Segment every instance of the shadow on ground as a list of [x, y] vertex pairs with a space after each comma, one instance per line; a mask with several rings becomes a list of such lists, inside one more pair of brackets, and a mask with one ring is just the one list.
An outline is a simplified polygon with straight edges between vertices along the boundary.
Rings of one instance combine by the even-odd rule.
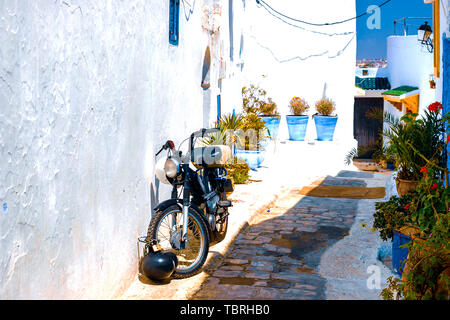
[[[355, 220], [360, 196], [353, 199], [347, 198], [350, 190], [355, 187], [355, 195], [365, 191], [372, 194], [363, 179], [373, 178], [373, 174], [366, 172], [342, 171], [335, 177], [328, 177], [307, 190], [295, 190], [288, 196], [278, 202], [276, 207], [258, 215], [256, 222], [243, 228], [220, 263], [204, 267], [208, 277], [201, 287], [191, 298], [198, 299], [326, 299], [326, 279], [319, 274], [318, 270], [323, 254], [337, 242], [347, 236]], [[333, 198], [326, 194], [321, 196], [321, 187], [325, 193], [332, 190]], [[339, 190], [346, 190], [340, 195]], [[309, 196], [309, 190], [314, 197]]]

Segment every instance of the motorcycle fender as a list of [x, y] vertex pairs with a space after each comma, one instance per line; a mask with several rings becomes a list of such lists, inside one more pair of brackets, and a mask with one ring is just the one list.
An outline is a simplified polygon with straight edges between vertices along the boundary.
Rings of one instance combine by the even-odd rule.
[[[176, 198], [178, 199], [169, 199], [161, 203], [154, 208], [155, 213], [156, 212], [160, 212], [173, 205], [178, 205], [181, 210], [183, 202], [183, 199]], [[202, 218], [208, 228], [211, 238], [211, 232], [210, 225], [205, 215], [202, 210], [195, 205], [191, 203], [190, 208], [197, 212]]]

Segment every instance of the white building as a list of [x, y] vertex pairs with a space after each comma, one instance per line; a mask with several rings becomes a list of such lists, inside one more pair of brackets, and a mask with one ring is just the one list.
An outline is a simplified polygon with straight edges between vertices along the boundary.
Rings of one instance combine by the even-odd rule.
[[433, 45], [433, 49], [429, 51], [428, 48], [419, 41], [417, 34], [405, 36], [392, 36], [387, 38], [387, 53], [389, 80], [393, 89], [403, 86], [411, 87], [409, 92], [403, 95], [400, 100], [404, 103], [401, 107], [399, 102], [396, 108], [392, 102], [395, 104], [397, 99], [387, 96], [385, 103], [385, 111], [389, 112], [399, 117], [409, 110], [408, 101], [416, 100], [418, 107], [412, 111], [422, 114], [430, 104], [436, 101], [443, 102], [443, 93], [450, 88], [445, 88], [443, 80], [445, 72], [445, 57], [449, 55], [444, 45], [450, 35], [449, 30], [449, 1], [429, 0], [424, 0], [425, 3], [430, 3], [433, 7], [433, 32], [431, 36]]
[[[343, 144], [345, 150], [350, 150], [356, 143], [353, 137], [353, 116], [356, 51], [356, 20], [330, 26], [312, 26], [286, 19], [254, 1], [247, 1], [246, 10], [246, 33], [244, 49], [245, 64], [244, 73], [248, 84], [253, 83], [263, 87], [277, 104], [282, 117], [279, 138], [287, 140], [288, 134], [285, 115], [290, 114], [289, 102], [295, 95], [306, 99], [310, 106], [309, 115], [316, 114], [315, 103], [323, 97], [331, 98], [336, 102], [338, 119], [335, 135], [335, 141]], [[345, 20], [356, 15], [355, 0], [339, 0], [303, 1], [285, 0], [283, 1], [270, 1], [270, 5], [277, 11], [293, 18], [305, 20], [312, 23], [321, 24]], [[312, 141], [317, 138], [314, 123], [310, 118], [306, 139]]]
[[[167, 139], [173, 139], [177, 145], [192, 132], [217, 120], [217, 96], [222, 95], [222, 109], [233, 110], [232, 103], [240, 100], [240, 90], [231, 90], [230, 82], [239, 83], [240, 67], [229, 61], [230, 48], [238, 48], [240, 31], [238, 24], [230, 30], [233, 14], [239, 15], [243, 8], [243, 2], [186, 0], [148, 1], [143, 0], [61, 1], [3, 1], [0, 6], [0, 150], [2, 161], [0, 167], [0, 299], [111, 298], [125, 288], [135, 276], [137, 269], [137, 237], [146, 234], [152, 207], [169, 196], [169, 190], [155, 182], [154, 173], [155, 153]], [[170, 5], [179, 2], [179, 32], [178, 45], [169, 44]]]

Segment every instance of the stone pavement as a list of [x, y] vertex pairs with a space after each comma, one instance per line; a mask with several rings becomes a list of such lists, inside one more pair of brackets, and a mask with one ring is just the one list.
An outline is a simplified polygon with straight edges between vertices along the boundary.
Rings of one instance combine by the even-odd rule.
[[[367, 229], [360, 229], [361, 221], [370, 224], [376, 200], [314, 197], [299, 195], [299, 190], [293, 190], [288, 195], [277, 201], [273, 208], [254, 217], [246, 230], [239, 235], [220, 266], [205, 270], [210, 276], [199, 291], [193, 295], [191, 299], [375, 299], [379, 299], [380, 288], [368, 289], [367, 282], [370, 275], [367, 271], [369, 266], [376, 266], [379, 271], [381, 288], [390, 272], [377, 258], [377, 249], [380, 245], [379, 236]], [[343, 171], [336, 176], [322, 179], [322, 184], [338, 188], [343, 186], [359, 188], [369, 185], [375, 187], [386, 186], [390, 176], [373, 173]]]

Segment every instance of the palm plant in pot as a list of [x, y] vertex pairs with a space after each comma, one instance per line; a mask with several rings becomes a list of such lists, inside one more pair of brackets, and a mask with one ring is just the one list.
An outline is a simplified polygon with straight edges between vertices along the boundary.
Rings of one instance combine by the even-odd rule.
[[333, 141], [336, 124], [338, 119], [337, 115], [332, 115], [335, 110], [335, 103], [332, 99], [324, 98], [315, 103], [315, 107], [318, 113], [313, 116], [315, 121], [317, 136], [317, 141]]
[[[443, 105], [434, 103], [424, 113], [422, 119], [416, 119], [418, 114], [408, 113], [399, 120], [387, 117], [386, 121], [390, 127], [383, 134], [387, 139], [388, 149], [394, 156], [398, 172], [396, 182], [399, 195], [403, 195], [407, 193], [411, 190], [415, 190], [429, 161], [435, 162], [441, 167], [446, 167], [446, 150], [445, 143], [442, 139], [442, 135], [444, 131], [444, 119], [439, 115]], [[438, 177], [442, 177], [443, 172], [438, 170], [434, 174]]]
[[290, 140], [297, 141], [304, 141], [305, 139], [306, 132], [308, 121], [308, 116], [304, 114], [308, 111], [310, 107], [304, 99], [297, 97], [293, 97], [291, 100], [289, 105], [292, 115], [287, 115], [286, 118], [289, 134]]

